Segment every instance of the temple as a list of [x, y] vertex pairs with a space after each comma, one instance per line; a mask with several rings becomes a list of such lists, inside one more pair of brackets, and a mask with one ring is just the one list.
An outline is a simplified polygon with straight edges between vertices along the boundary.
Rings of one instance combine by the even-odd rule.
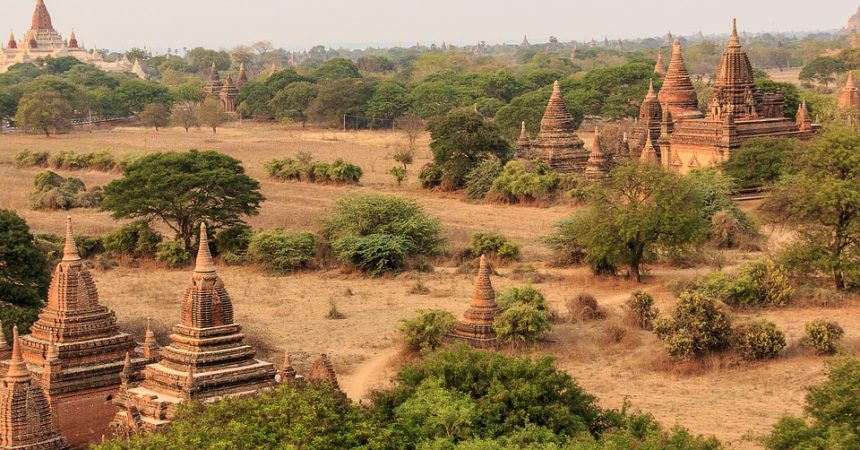
[[610, 162], [606, 154], [603, 150], [601, 146], [599, 129], [595, 129], [595, 134], [592, 147], [585, 172], [586, 179], [593, 181], [601, 180], [607, 177], [610, 168], [609, 166]]
[[839, 97], [838, 104], [839, 109], [843, 111], [851, 111], [860, 109], [860, 91], [856, 86], [853, 79], [853, 75], [851, 71], [849, 71], [847, 81], [845, 87], [843, 88]]
[[534, 142], [529, 141], [524, 128], [518, 144], [517, 154], [530, 159], [537, 159], [544, 162], [557, 172], [562, 173], [584, 173], [590, 153], [584, 148], [584, 142], [577, 136], [574, 121], [563, 98], [558, 80], [556, 81], [544, 115], [542, 119], [540, 131]]
[[19, 41], [15, 39], [14, 33], [10, 34], [9, 40], [0, 52], [0, 73], [6, 72], [13, 65], [23, 63], [36, 63], [38, 59], [49, 57], [57, 58], [62, 57], [73, 57], [85, 63], [94, 65], [99, 69], [110, 72], [127, 72], [134, 73], [139, 76], [143, 72], [133, 72], [134, 64], [124, 58], [114, 62], [106, 62], [97, 51], [88, 52], [78, 38], [73, 30], [67, 41], [54, 29], [51, 17], [43, 0], [37, 0], [31, 23], [31, 27]]
[[[239, 93], [239, 88], [234, 82], [231, 75], [228, 74], [226, 82], [222, 82], [218, 71], [214, 62], [213, 62], [210, 68], [208, 81], [204, 86], [204, 92], [205, 96], [215, 98], [219, 100], [224, 108], [225, 112], [232, 113], [236, 112], [237, 105], [236, 100]], [[244, 65], [240, 66], [239, 79], [244, 78], [243, 84], [248, 79], [244, 72]]]
[[11, 359], [0, 389], [0, 450], [63, 450], [69, 448], [63, 438], [56, 430], [48, 401], [39, 385], [34, 383], [22, 354], [17, 327], [14, 327]]
[[335, 371], [332, 364], [329, 359], [327, 354], [322, 354], [315, 362], [307, 378], [308, 381], [312, 383], [325, 383], [329, 384], [335, 388], [340, 389]]
[[452, 340], [465, 342], [474, 347], [483, 348], [490, 348], [496, 346], [497, 338], [493, 325], [501, 311], [495, 301], [495, 293], [490, 278], [491, 269], [484, 255], [480, 260], [480, 266], [476, 279], [471, 303], [464, 315], [464, 319], [458, 322], [450, 336]]
[[639, 152], [641, 161], [649, 161], [655, 158], [663, 167], [683, 174], [695, 168], [717, 165], [727, 160], [746, 140], [762, 137], [779, 137], [809, 139], [819, 126], [811, 123], [808, 117], [796, 119], [785, 118], [785, 98], [780, 92], [764, 93], [755, 84], [751, 63], [741, 46], [735, 22], [731, 37], [723, 53], [706, 113], [702, 113], [698, 108], [698, 100], [683, 59], [680, 42], [674, 41], [673, 54], [659, 94], [651, 87], [641, 107], [638, 123], [633, 136], [632, 152]]
[[209, 248], [205, 225], [201, 225], [199, 246], [194, 273], [182, 301], [180, 323], [173, 327], [169, 345], [160, 349], [160, 361], [146, 366], [143, 381], [136, 386], [128, 376], [124, 376], [121, 387], [114, 401], [120, 408], [112, 424], [115, 432], [120, 435], [161, 431], [174, 419], [177, 405], [188, 401], [210, 402], [226, 396], [245, 396], [276, 386], [277, 371], [273, 364], [255, 359], [255, 350], [244, 342], [241, 326], [234, 323], [232, 302], [216, 270]]
[[[114, 313], [99, 303], [98, 293], [91, 275], [79, 255], [72, 233], [71, 219], [68, 218], [63, 256], [53, 272], [46, 305], [31, 328], [31, 334], [21, 338], [19, 344], [24, 358], [34, 379], [44, 392], [58, 430], [72, 447], [79, 447], [109, 434], [109, 424], [116, 411], [111, 402], [114, 394], [119, 387], [119, 377], [126, 353], [132, 354], [132, 377], [136, 378], [147, 360], [135, 350], [137, 346], [132, 336], [119, 330]], [[14, 361], [8, 365], [7, 376], [14, 366]]]

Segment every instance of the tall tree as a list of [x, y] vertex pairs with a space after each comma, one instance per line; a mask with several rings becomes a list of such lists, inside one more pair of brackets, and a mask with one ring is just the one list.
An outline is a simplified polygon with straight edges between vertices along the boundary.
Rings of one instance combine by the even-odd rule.
[[271, 104], [277, 118], [282, 121], [289, 121], [300, 122], [304, 128], [307, 121], [307, 110], [310, 104], [317, 95], [318, 91], [317, 86], [311, 82], [301, 81], [290, 84], [276, 94]]
[[102, 207], [111, 212], [116, 219], [162, 220], [185, 245], [186, 249], [190, 249], [198, 224], [203, 221], [213, 230], [230, 227], [242, 223], [241, 217], [256, 215], [263, 200], [259, 183], [246, 175], [240, 161], [216, 152], [201, 152], [193, 150], [185, 153], [159, 153], [148, 155], [134, 162], [126, 169], [123, 177], [108, 184], [104, 189], [105, 197]]
[[161, 103], [151, 103], [145, 107], [143, 111], [139, 115], [141, 122], [147, 127], [154, 127], [157, 132], [160, 128], [169, 125], [170, 121], [170, 112], [166, 105]]
[[13, 211], [0, 209], [0, 299], [17, 306], [30, 306], [39, 305], [47, 294], [50, 278], [49, 268], [44, 253], [34, 243], [34, 237], [30, 233], [27, 223]]
[[26, 95], [21, 99], [16, 116], [18, 123], [26, 130], [41, 132], [47, 137], [52, 133], [64, 132], [70, 129], [73, 112], [71, 104], [56, 93], [51, 91], [38, 91]]
[[217, 133], [217, 128], [227, 121], [228, 118], [223, 106], [218, 99], [210, 97], [206, 99], [197, 106], [197, 117], [199, 123], [212, 129], [213, 134]]
[[431, 135], [431, 147], [435, 165], [443, 171], [442, 185], [444, 189], [459, 189], [464, 185], [467, 174], [482, 161], [488, 158], [495, 157], [503, 162], [509, 160], [511, 151], [510, 144], [502, 137], [498, 128], [492, 123], [486, 121], [477, 113], [466, 110], [456, 110], [431, 122], [428, 128]]
[[395, 119], [407, 111], [410, 105], [410, 100], [406, 88], [395, 82], [391, 81], [386, 81], [379, 84], [376, 89], [367, 106], [367, 115], [374, 119], [383, 119], [393, 127]]

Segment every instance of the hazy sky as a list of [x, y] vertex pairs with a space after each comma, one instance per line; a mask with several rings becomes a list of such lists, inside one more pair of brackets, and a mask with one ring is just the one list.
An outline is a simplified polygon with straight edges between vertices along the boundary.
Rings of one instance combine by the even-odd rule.
[[[740, 29], [752, 32], [777, 30], [788, 31], [828, 30], [842, 27], [858, 7], [858, 0], [554, 0], [346, 0], [302, 0], [298, 1], [264, 0], [46, 0], [55, 27], [66, 37], [73, 27], [80, 41], [89, 47], [120, 49], [144, 45], [158, 49], [201, 46], [226, 48], [258, 40], [268, 40], [287, 49], [305, 49], [315, 44], [337, 47], [361, 48], [376, 45], [453, 42], [458, 44], [473, 43], [484, 40], [490, 43], [518, 43], [525, 33], [532, 43], [546, 42], [551, 34], [563, 41], [574, 40], [631, 38], [661, 35], [670, 29], [677, 34], [688, 34], [702, 30], [705, 34], [730, 32], [731, 18], [737, 15]], [[35, 0], [2, 0], [0, 30], [13, 30], [19, 38], [29, 27]]]

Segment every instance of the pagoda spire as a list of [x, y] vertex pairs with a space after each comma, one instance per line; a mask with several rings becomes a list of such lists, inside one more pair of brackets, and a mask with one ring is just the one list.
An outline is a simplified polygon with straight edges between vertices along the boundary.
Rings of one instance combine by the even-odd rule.
[[31, 31], [53, 31], [53, 27], [50, 15], [43, 0], [37, 0], [32, 18]]
[[737, 29], [737, 19], [733, 17], [733, 22], [732, 33], [729, 42], [729, 46], [735, 46], [740, 47], [740, 42]]
[[78, 248], [74, 239], [71, 216], [67, 216], [66, 232], [65, 237], [65, 241], [62, 261], [70, 262], [79, 261], [82, 259], [79, 254]]
[[702, 114], [698, 109], [698, 97], [685, 63], [680, 40], [673, 41], [673, 49], [669, 67], [665, 75], [663, 84], [658, 97], [660, 102], [671, 111], [673, 115], [682, 118], [701, 118]]
[[860, 92], [855, 84], [852, 71], [848, 71], [848, 76], [846, 84], [841, 93], [838, 104], [840, 110], [846, 111], [860, 108]]
[[9, 39], [7, 44], [7, 48], [10, 49], [17, 49], [18, 47], [14, 34], [11, 30], [10, 32]]
[[653, 141], [651, 132], [652, 131], [648, 130], [646, 136], [646, 144], [641, 154], [640, 159], [640, 163], [645, 164], [659, 164], [656, 148]]
[[238, 75], [236, 81], [236, 86], [237, 88], [241, 88], [244, 84], [248, 82], [248, 78], [244, 62], [243, 61], [240, 65]]
[[807, 105], [805, 100], [804, 100], [798, 110], [796, 117], [796, 123], [801, 132], [807, 132], [812, 131], [812, 121], [808, 109]]
[[323, 383], [328, 383], [338, 390], [339, 386], [335, 370], [327, 354], [321, 354], [319, 358], [315, 362], [307, 379], [312, 382]]
[[662, 52], [658, 51], [657, 54], [656, 58], [656, 62], [654, 70], [655, 73], [661, 76], [665, 75], [665, 66], [663, 60]]
[[195, 270], [196, 273], [212, 273], [216, 272], [214, 261], [210, 251], [208, 239], [207, 230], [205, 223], [201, 223], [200, 230], [200, 234], [198, 250], [196, 259]]
[[144, 357], [150, 360], [159, 358], [159, 349], [157, 341], [155, 334], [152, 329], [151, 324], [151, 319], [147, 319], [147, 326], [145, 334], [145, 338], [143, 346], [143, 353]]
[[13, 327], [13, 337], [12, 354], [5, 380], [6, 383], [11, 383], [30, 380], [30, 374], [26, 364], [23, 358], [22, 352], [19, 341], [17, 325]]
[[657, 99], [657, 95], [655, 92], [653, 82], [653, 78], [649, 79], [649, 86], [648, 91], [646, 95], [646, 100], [655, 100]]
[[465, 341], [476, 347], [491, 347], [495, 345], [497, 338], [493, 326], [496, 317], [500, 314], [500, 310], [495, 300], [495, 294], [490, 277], [492, 270], [486, 256], [482, 255], [480, 259], [478, 273], [475, 279], [472, 299], [469, 307], [465, 313], [463, 319], [456, 324], [451, 336], [455, 339]]
[[70, 48], [78, 48], [79, 44], [74, 30], [72, 30], [69, 37], [68, 46]]
[[285, 351], [284, 355], [284, 359], [280, 373], [280, 382], [285, 383], [294, 380], [296, 377], [297, 371], [291, 366], [291, 359], [289, 351]]
[[589, 158], [585, 173], [586, 179], [594, 181], [604, 177], [607, 172], [607, 165], [606, 156], [601, 145], [599, 128], [595, 128], [595, 132], [592, 149]]

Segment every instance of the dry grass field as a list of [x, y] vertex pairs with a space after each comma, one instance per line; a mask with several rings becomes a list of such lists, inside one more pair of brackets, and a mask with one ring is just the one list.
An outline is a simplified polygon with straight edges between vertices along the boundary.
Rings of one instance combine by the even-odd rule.
[[[595, 278], [584, 269], [555, 269], [546, 265], [549, 253], [538, 240], [552, 229], [552, 224], [573, 211], [570, 205], [541, 208], [467, 203], [460, 196], [423, 192], [416, 186], [415, 173], [431, 156], [424, 136], [408, 184], [398, 189], [387, 171], [395, 164], [390, 155], [407, 139], [395, 132], [344, 132], [294, 129], [275, 125], [242, 124], [225, 128], [216, 135], [205, 131], [164, 130], [159, 132], [137, 128], [83, 131], [48, 139], [38, 136], [0, 135], [0, 208], [12, 208], [27, 219], [35, 233], [61, 233], [65, 212], [33, 212], [27, 204], [35, 169], [16, 169], [11, 163], [15, 152], [25, 149], [54, 152], [63, 150], [90, 151], [108, 150], [115, 154], [192, 149], [217, 150], [241, 159], [250, 175], [260, 180], [266, 200], [259, 215], [249, 221], [256, 228], [281, 227], [292, 230], [313, 230], [335, 200], [351, 192], [386, 192], [414, 198], [432, 215], [440, 219], [453, 249], [465, 247], [471, 232], [492, 230], [502, 232], [524, 246], [524, 264], [533, 264], [546, 279], [537, 286], [564, 319], [566, 301], [584, 290], [595, 295], [607, 314], [606, 320], [584, 324], [558, 323], [550, 337], [533, 354], [549, 354], [606, 407], [621, 407], [626, 398], [667, 425], [681, 424], [697, 433], [714, 434], [734, 449], [758, 448], [745, 437], [767, 432], [781, 414], [801, 412], [805, 387], [824, 380], [824, 360], [797, 347], [805, 323], [816, 318], [837, 319], [845, 329], [848, 350], [860, 349], [860, 307], [853, 298], [829, 307], [801, 307], [735, 314], [735, 320], [766, 317], [786, 332], [790, 346], [777, 361], [749, 365], [716, 358], [699, 367], [682, 367], [667, 360], [661, 344], [650, 333], [620, 328], [621, 304], [640, 287], [653, 293], [662, 312], [673, 309], [672, 282], [712, 270], [654, 267], [644, 287], [622, 279]], [[355, 399], [386, 383], [402, 358], [398, 344], [398, 322], [422, 308], [446, 308], [459, 315], [466, 309], [472, 289], [472, 276], [443, 265], [430, 274], [406, 273], [396, 277], [371, 279], [338, 271], [310, 272], [272, 278], [251, 267], [219, 267], [219, 271], [235, 302], [236, 317], [263, 356], [280, 364], [283, 350], [290, 350], [300, 371], [304, 371], [315, 353], [331, 353], [345, 390]], [[178, 320], [178, 304], [189, 278], [189, 269], [171, 271], [145, 264], [135, 269], [122, 267], [107, 271], [94, 270], [102, 302], [115, 310], [122, 326], [141, 338], [146, 317], [151, 317], [163, 343], [169, 327]], [[365, 174], [360, 187], [339, 187], [297, 183], [277, 183], [266, 179], [262, 163], [272, 158], [295, 155], [299, 151], [312, 153], [316, 159], [331, 161], [339, 157], [364, 167]], [[72, 209], [78, 233], [89, 234], [105, 233], [118, 225], [105, 212]], [[511, 267], [501, 267], [493, 281], [497, 290], [524, 283], [511, 275]], [[88, 184], [105, 184], [118, 174], [75, 172]], [[332, 301], [346, 317], [342, 320], [325, 319]], [[411, 288], [419, 281], [430, 289], [429, 295], [410, 294]], [[734, 264], [755, 256], [733, 253], [726, 256]]]

